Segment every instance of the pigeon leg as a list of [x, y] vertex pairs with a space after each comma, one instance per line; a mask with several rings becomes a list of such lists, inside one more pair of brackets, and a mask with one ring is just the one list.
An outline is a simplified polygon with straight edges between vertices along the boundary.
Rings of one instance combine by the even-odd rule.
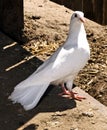
[[77, 95], [78, 93], [67, 90], [64, 84], [61, 85], [63, 92], [59, 94], [60, 96], [65, 97], [70, 99], [72, 99], [70, 98], [75, 99], [79, 101], [82, 101], [82, 99], [87, 99], [85, 97]]
[[62, 87], [63, 92], [59, 94], [60, 96], [67, 95], [65, 96], [71, 95], [70, 91], [66, 89], [66, 88], [64, 84], [65, 83], [61, 84], [61, 89]]

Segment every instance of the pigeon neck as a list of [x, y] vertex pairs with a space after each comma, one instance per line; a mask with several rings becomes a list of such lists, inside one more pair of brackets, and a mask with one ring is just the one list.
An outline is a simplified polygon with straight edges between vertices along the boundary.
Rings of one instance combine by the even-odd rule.
[[69, 34], [69, 38], [73, 38], [72, 39], [77, 37], [81, 34], [85, 34], [85, 31], [83, 23], [77, 23], [77, 24], [73, 22], [73, 24], [72, 22], [70, 27]]
[[64, 46], [66, 46], [66, 48], [72, 45], [73, 46], [79, 46], [77, 45], [81, 42], [78, 42], [82, 40], [80, 39], [84, 40], [83, 39], [85, 40], [86, 38], [86, 34], [83, 23], [78, 23], [74, 22], [70, 24], [69, 34]]

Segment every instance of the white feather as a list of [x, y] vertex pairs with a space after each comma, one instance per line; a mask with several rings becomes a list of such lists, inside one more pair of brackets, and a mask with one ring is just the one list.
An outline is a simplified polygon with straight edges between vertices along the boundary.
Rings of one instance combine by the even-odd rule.
[[26, 83], [21, 82], [23, 83], [21, 83], [17, 86], [15, 88], [13, 92], [9, 98], [10, 99], [14, 101], [14, 103], [21, 103], [21, 104], [24, 108], [25, 110], [29, 110], [35, 107], [38, 103], [40, 99], [48, 87], [49, 83], [42, 84], [38, 85], [34, 84], [36, 85], [32, 86], [31, 87], [32, 83], [29, 87], [29, 84], [28, 86], [26, 81]]

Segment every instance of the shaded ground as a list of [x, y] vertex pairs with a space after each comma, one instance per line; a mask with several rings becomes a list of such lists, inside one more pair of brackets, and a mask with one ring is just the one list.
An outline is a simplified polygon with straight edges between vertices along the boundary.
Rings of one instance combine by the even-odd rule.
[[[0, 34], [0, 70], [0, 84], [1, 82], [0, 90], [1, 88], [0, 95], [0, 130], [47, 130], [107, 130], [107, 108], [100, 104], [88, 95], [86, 93], [87, 100], [81, 102], [77, 102], [73, 100], [68, 100], [64, 98], [59, 97], [57, 94], [61, 91], [59, 87], [50, 86], [46, 94], [37, 107], [30, 111], [24, 111], [20, 104], [12, 104], [8, 99], [8, 97], [13, 90], [14, 86], [18, 83], [23, 80], [31, 74], [42, 62], [41, 60], [44, 60], [50, 56], [65, 40], [68, 34], [69, 22], [72, 11], [64, 7], [45, 0], [36, 1], [26, 0], [25, 3], [25, 29], [24, 31], [29, 40], [25, 45], [21, 47], [21, 46], [12, 40], [1, 33]], [[88, 39], [90, 43], [91, 51], [91, 58], [86, 66], [80, 73], [77, 77], [75, 81], [76, 86], [80, 87], [87, 91], [102, 102], [103, 104], [107, 105], [106, 101], [107, 97], [106, 92], [107, 94], [107, 53], [106, 55], [107, 49], [107, 27], [99, 25], [88, 20], [87, 19], [86, 27]], [[86, 95], [76, 87], [75, 91], [79, 91], [81, 94]], [[30, 51], [32, 53], [28, 53], [26, 50]]]

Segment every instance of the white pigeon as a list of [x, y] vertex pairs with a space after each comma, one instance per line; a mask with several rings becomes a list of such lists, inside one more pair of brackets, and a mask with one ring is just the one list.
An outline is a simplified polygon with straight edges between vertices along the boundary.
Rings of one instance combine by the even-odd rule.
[[[85, 20], [83, 12], [77, 11], [75, 11], [72, 16], [71, 19], [70, 25], [69, 34], [65, 43], [48, 59], [31, 75], [28, 78], [17, 85], [12, 93], [9, 97], [14, 103], [21, 103], [25, 110], [29, 110], [35, 107], [36, 106], [46, 90], [50, 84], [54, 84], [61, 85], [63, 90], [63, 93], [60, 94], [63, 96], [71, 98], [69, 97], [79, 100], [81, 100], [85, 98], [77, 95], [79, 94], [72, 92], [72, 90], [73, 80], [81, 69], [85, 66], [90, 56], [90, 50], [88, 42], [86, 36], [86, 34], [83, 23], [85, 22]], [[66, 87], [65, 85], [66, 83]]]

